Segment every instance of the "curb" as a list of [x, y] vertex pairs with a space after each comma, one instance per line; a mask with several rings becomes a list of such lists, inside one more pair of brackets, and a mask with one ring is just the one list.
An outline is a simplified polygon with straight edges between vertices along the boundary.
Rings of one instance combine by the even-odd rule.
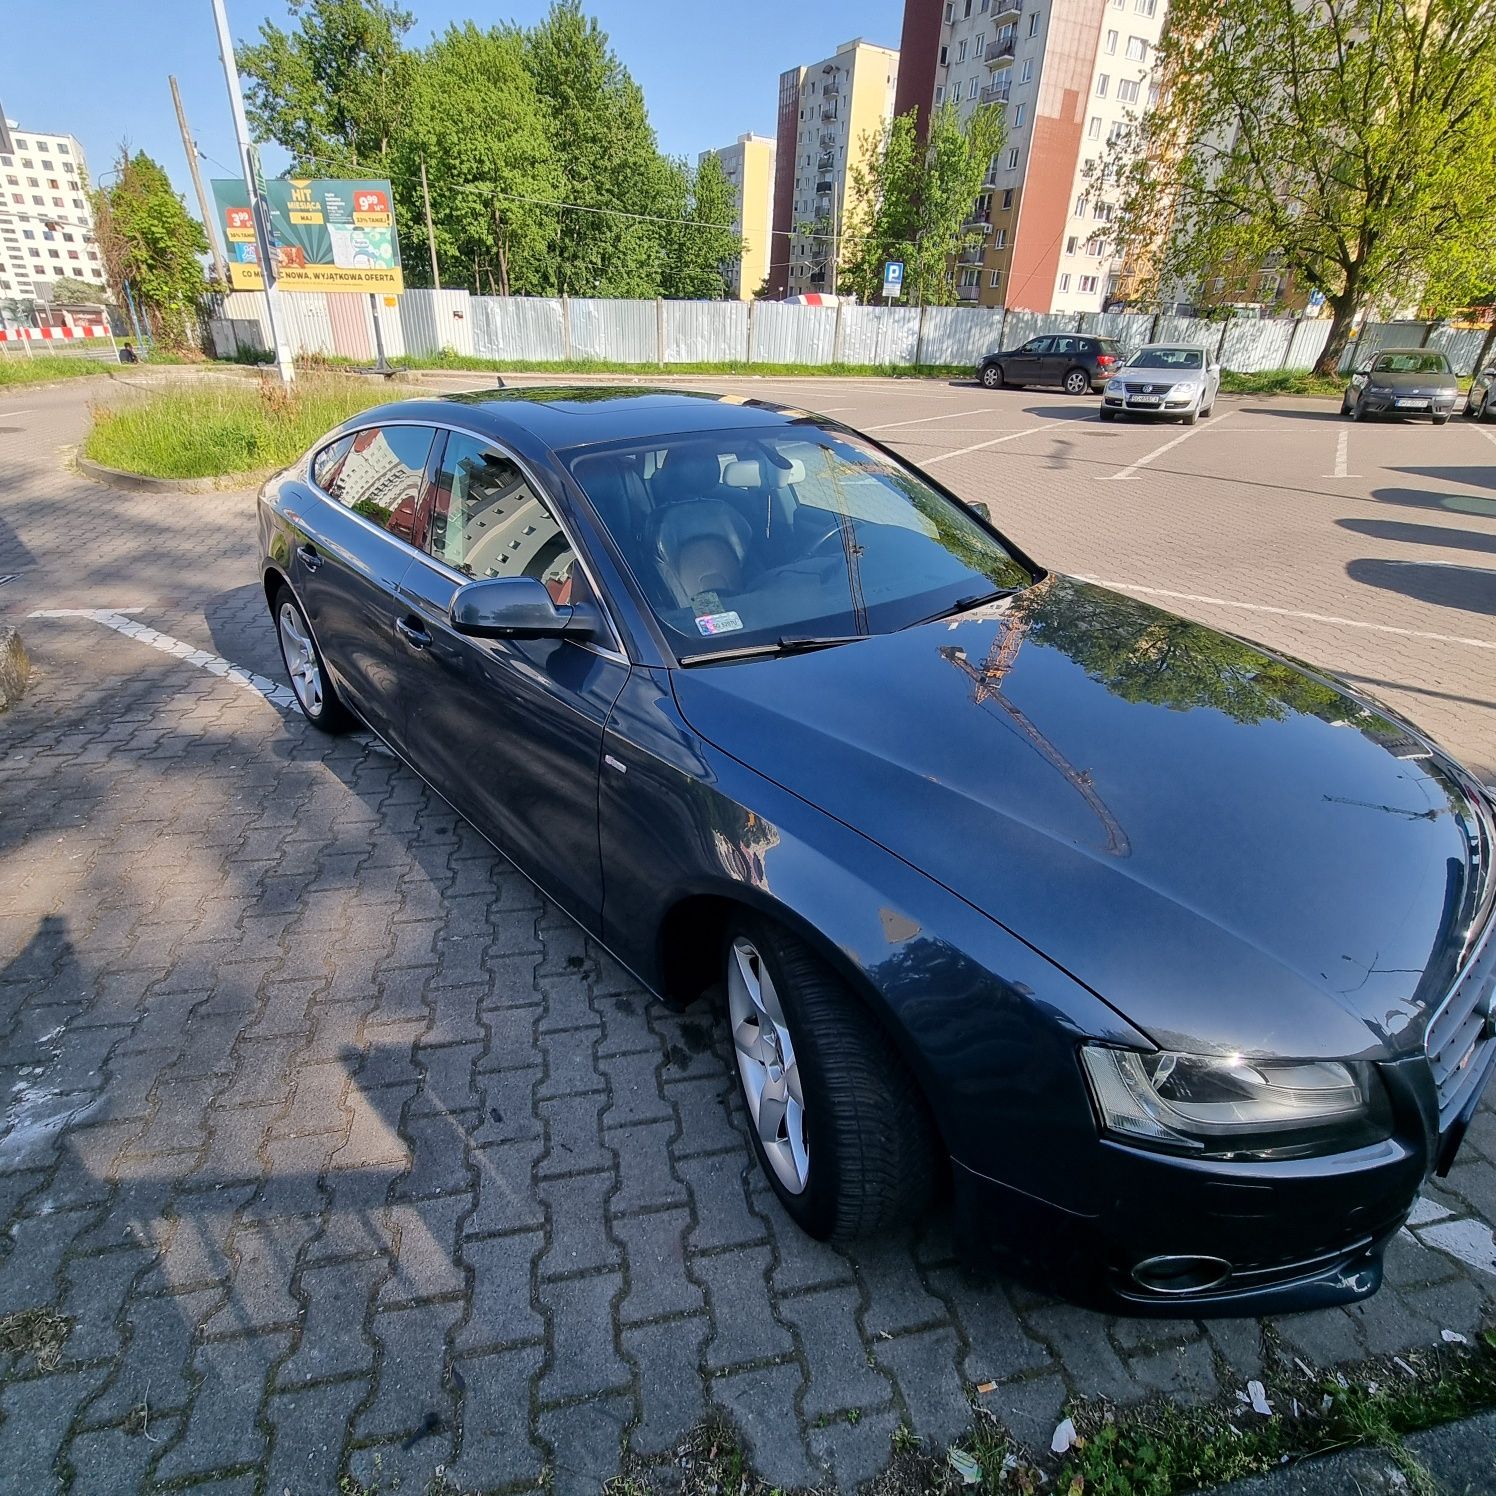
[[[151, 477], [112, 468], [93, 461], [79, 454], [75, 459], [78, 470], [88, 477], [117, 489], [148, 494], [200, 494], [218, 491], [223, 480], [212, 477], [177, 479]], [[264, 473], [227, 475], [235, 479], [234, 487], [242, 487], [262, 481]]]
[[0, 625], [0, 713], [19, 701], [26, 689], [30, 674], [30, 663], [17, 629], [12, 625]]

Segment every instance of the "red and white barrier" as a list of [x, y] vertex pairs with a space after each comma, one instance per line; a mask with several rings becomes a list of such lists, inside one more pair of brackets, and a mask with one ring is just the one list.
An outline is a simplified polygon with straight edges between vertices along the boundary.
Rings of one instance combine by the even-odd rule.
[[109, 327], [101, 326], [83, 326], [79, 327], [16, 328], [0, 329], [0, 342], [70, 341], [92, 339], [108, 339], [111, 335]]

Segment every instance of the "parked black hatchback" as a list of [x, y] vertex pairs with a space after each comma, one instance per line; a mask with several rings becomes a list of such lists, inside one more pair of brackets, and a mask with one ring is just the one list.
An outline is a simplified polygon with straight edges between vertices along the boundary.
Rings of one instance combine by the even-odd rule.
[[512, 391], [388, 405], [357, 416], [264, 487], [259, 506], [264, 591], [302, 711], [322, 729], [361, 719], [647, 986], [675, 1005], [708, 995], [721, 1007], [755, 1153], [783, 1208], [813, 1236], [838, 1239], [905, 1226], [948, 1183], [963, 1252], [996, 1258], [1072, 1295], [1132, 1312], [1219, 1314], [1345, 1303], [1377, 1288], [1383, 1252], [1430, 1170], [1449, 1166], [1496, 1060], [1496, 825], [1486, 791], [1411, 728], [1334, 680], [1136, 600], [1041, 569], [975, 511], [874, 441], [812, 413], [749, 399], [598, 388]]
[[979, 382], [988, 389], [1034, 385], [1056, 386], [1075, 396], [1100, 391], [1121, 363], [1123, 350], [1114, 339], [1075, 334], [1037, 336], [1013, 351], [991, 353], [984, 358], [976, 371]]

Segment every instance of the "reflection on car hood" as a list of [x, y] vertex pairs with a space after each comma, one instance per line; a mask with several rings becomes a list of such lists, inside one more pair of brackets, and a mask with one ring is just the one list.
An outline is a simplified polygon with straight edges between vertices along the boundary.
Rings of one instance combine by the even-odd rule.
[[1447, 987], [1460, 942], [1461, 907], [1469, 899], [1471, 814], [1453, 769], [1401, 723], [1317, 675], [1240, 641], [1100, 588], [1055, 576], [1009, 600], [948, 620], [806, 656], [675, 672], [676, 697], [688, 722], [717, 747], [859, 831], [976, 906], [1080, 979], [1162, 1045], [1304, 1056], [1403, 1051], [1421, 1042], [1422, 1012]]

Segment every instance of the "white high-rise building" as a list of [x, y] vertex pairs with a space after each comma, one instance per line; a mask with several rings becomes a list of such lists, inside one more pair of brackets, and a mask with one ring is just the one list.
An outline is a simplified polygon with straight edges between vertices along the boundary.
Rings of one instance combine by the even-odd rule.
[[51, 283], [62, 276], [97, 284], [100, 301], [108, 295], [107, 279], [94, 234], [86, 165], [80, 142], [71, 135], [26, 130], [0, 113], [0, 300], [47, 300]]

